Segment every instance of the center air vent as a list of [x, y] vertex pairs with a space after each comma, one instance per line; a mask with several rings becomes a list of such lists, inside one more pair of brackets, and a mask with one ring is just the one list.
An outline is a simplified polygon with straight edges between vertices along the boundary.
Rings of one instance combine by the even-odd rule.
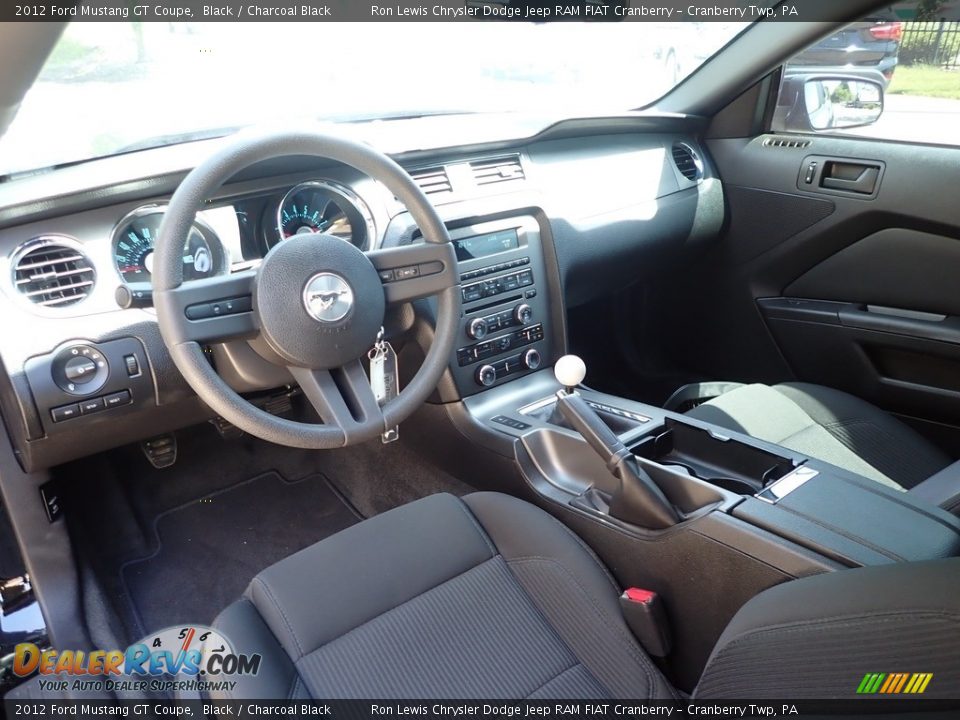
[[13, 277], [16, 291], [31, 302], [44, 307], [63, 307], [82, 301], [93, 289], [96, 277], [95, 270], [87, 257], [80, 249], [80, 244], [71, 238], [60, 236], [45, 236], [28, 241], [15, 252], [13, 266]]
[[469, 163], [475, 184], [481, 186], [510, 181], [522, 180], [526, 177], [518, 155], [514, 154], [509, 156], [473, 161]]
[[426, 195], [438, 194], [452, 191], [452, 186], [445, 167], [443, 166], [415, 170], [411, 172], [411, 176], [415, 182]]
[[703, 167], [702, 162], [694, 149], [690, 146], [684, 143], [678, 143], [673, 145], [672, 150], [673, 159], [679, 172], [686, 178], [691, 181], [695, 181], [701, 178], [703, 174]]

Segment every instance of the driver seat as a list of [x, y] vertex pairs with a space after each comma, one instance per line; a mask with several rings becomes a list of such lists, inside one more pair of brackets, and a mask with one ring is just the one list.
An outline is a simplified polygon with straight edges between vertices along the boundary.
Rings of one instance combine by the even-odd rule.
[[[214, 623], [238, 652], [263, 655], [258, 674], [230, 677], [238, 683], [223, 699], [603, 699], [676, 699], [680, 696], [637, 643], [621, 616], [616, 582], [585, 544], [556, 519], [531, 504], [498, 493], [477, 493], [460, 499], [448, 494], [434, 495], [362, 522], [293, 555], [258, 574], [242, 598], [224, 610]], [[955, 646], [960, 578], [958, 561], [948, 560], [840, 572], [788, 583], [764, 592], [741, 610], [716, 647], [696, 693], [716, 697], [853, 697], [861, 676], [870, 669], [918, 669], [937, 674], [931, 689], [943, 696], [960, 693], [960, 667]], [[938, 611], [891, 619], [890, 613], [928, 605]]]

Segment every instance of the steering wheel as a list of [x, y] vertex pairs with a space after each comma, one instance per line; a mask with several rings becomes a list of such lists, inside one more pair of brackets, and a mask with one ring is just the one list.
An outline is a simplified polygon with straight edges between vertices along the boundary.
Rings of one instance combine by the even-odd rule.
[[[368, 146], [333, 135], [310, 131], [241, 136], [190, 172], [170, 200], [155, 243], [154, 300], [161, 335], [178, 369], [199, 397], [219, 415], [250, 434], [278, 444], [308, 449], [328, 449], [366, 441], [396, 426], [425, 402], [440, 380], [456, 341], [460, 308], [456, 258], [447, 230], [429, 201], [406, 172], [390, 158]], [[324, 157], [350, 165], [384, 184], [408, 209], [422, 232], [425, 243], [365, 252], [339, 238], [323, 234], [300, 234], [276, 244], [255, 270], [184, 282], [182, 275], [182, 249], [197, 212], [222, 184], [244, 168], [265, 160], [291, 155]], [[297, 422], [270, 415], [238, 395], [218, 375], [205, 356], [202, 345], [237, 339], [247, 339], [262, 356], [287, 368], [321, 418], [322, 424]], [[380, 406], [361, 362], [379, 338], [387, 306], [432, 296], [438, 298], [435, 335], [418, 372], [400, 393]], [[207, 318], [214, 303], [219, 314]]]

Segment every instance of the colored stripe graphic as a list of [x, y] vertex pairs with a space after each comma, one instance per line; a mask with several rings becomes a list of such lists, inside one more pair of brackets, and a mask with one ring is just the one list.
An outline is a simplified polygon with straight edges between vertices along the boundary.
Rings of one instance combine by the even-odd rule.
[[858, 694], [922, 694], [927, 688], [933, 677], [933, 673], [866, 673], [858, 686], [856, 692]]
[[894, 673], [889, 675], [886, 680], [880, 688], [879, 693], [886, 694], [899, 678], [899, 674]]
[[900, 679], [896, 686], [892, 691], [894, 693], [900, 693], [906, 682], [908, 678], [908, 673], [901, 673]]

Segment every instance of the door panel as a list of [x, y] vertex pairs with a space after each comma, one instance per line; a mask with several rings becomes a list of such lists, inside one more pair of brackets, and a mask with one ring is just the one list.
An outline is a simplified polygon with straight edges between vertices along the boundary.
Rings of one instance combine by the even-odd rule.
[[[749, 139], [715, 139], [707, 143], [724, 185], [727, 202], [727, 230], [710, 256], [692, 267], [670, 298], [676, 349], [707, 378], [770, 382], [797, 379], [825, 384], [854, 393], [893, 412], [933, 422], [960, 426], [960, 212], [954, 190], [960, 186], [960, 149], [845, 137], [768, 135]], [[822, 186], [826, 162], [880, 167], [873, 195]]]
[[929, 312], [960, 315], [960, 239], [900, 228], [889, 228], [869, 235], [814, 266], [786, 288], [784, 294], [788, 296], [830, 300], [842, 300]]

